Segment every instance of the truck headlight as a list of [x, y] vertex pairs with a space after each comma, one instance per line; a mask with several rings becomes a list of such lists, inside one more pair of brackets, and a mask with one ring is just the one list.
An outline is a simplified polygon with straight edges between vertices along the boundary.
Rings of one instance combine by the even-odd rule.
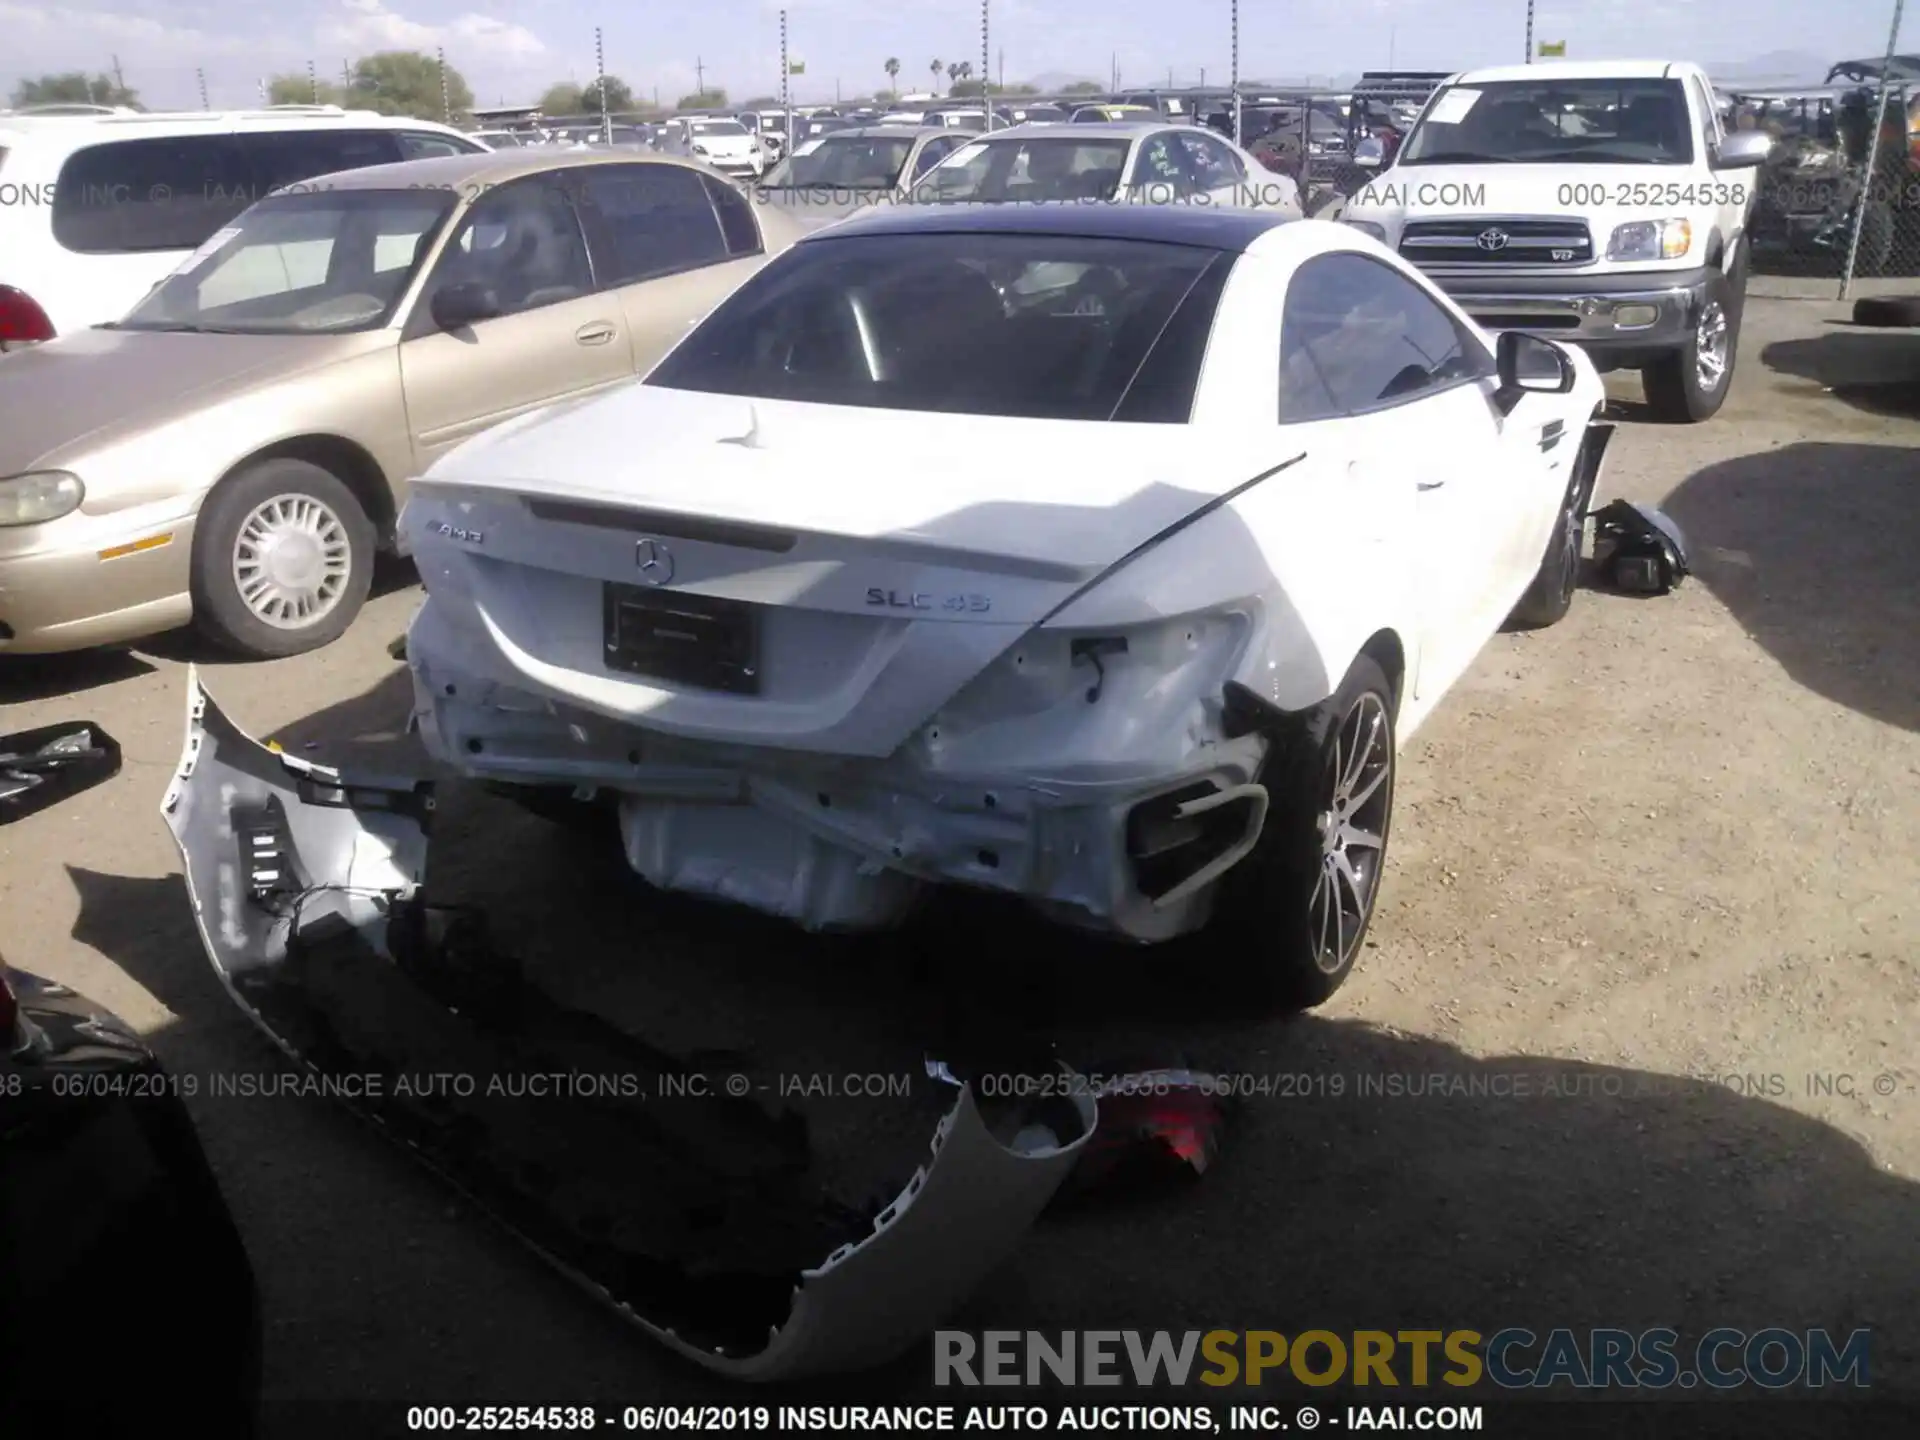
[[24, 474], [0, 480], [0, 527], [12, 527], [43, 523], [61, 518], [78, 508], [84, 499], [84, 488], [79, 478], [62, 470]]
[[1606, 259], [1617, 261], [1669, 260], [1681, 258], [1688, 252], [1691, 242], [1691, 224], [1685, 218], [1670, 218], [1662, 220], [1632, 222], [1615, 227], [1606, 249]]
[[1383, 243], [1387, 240], [1385, 227], [1377, 223], [1361, 220], [1352, 220], [1343, 218], [1341, 223], [1362, 232]]

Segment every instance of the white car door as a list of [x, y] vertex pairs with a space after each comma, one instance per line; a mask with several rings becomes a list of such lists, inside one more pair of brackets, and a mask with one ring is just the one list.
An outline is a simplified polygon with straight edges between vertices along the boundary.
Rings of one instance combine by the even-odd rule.
[[1359, 252], [1335, 251], [1305, 261], [1290, 280], [1281, 334], [1283, 421], [1345, 416], [1340, 442], [1349, 447], [1351, 482], [1377, 498], [1371, 529], [1404, 529], [1386, 540], [1400, 545], [1409, 589], [1409, 663], [1413, 700], [1425, 706], [1450, 685], [1501, 623], [1511, 605], [1517, 537], [1526, 522], [1486, 388], [1495, 358], [1477, 334], [1461, 324], [1412, 279], [1385, 261]]

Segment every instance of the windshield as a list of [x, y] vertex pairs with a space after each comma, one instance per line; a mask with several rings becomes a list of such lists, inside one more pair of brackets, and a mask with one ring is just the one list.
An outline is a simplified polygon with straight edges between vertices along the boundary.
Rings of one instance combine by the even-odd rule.
[[862, 190], [885, 190], [895, 185], [915, 144], [912, 138], [827, 136], [816, 143], [804, 145], [769, 173], [762, 185], [774, 189], [815, 187]]
[[457, 198], [451, 191], [341, 190], [299, 193], [263, 199], [217, 233], [141, 301], [115, 328], [258, 334], [334, 333], [374, 328], [387, 323]]
[[1681, 165], [1693, 163], [1694, 147], [1686, 96], [1680, 81], [1651, 78], [1622, 80], [1526, 80], [1441, 89], [1399, 154], [1396, 165], [1459, 163], [1588, 163]]
[[691, 133], [697, 136], [745, 136], [749, 133], [744, 126], [735, 121], [700, 121], [690, 124]]
[[916, 203], [971, 202], [1041, 202], [1112, 199], [1119, 189], [1131, 143], [1125, 139], [1017, 138], [976, 142], [966, 145], [933, 170], [914, 191]]
[[1183, 423], [1187, 420], [1220, 287], [1200, 283], [1220, 256], [1198, 247], [1053, 235], [929, 234], [814, 239], [791, 249], [758, 273], [688, 336], [647, 379], [649, 385], [711, 393], [885, 409], [1096, 421], [1120, 419]]

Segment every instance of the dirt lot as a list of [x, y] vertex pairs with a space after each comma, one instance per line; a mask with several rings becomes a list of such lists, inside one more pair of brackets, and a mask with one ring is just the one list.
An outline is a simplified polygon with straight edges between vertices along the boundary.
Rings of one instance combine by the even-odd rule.
[[[434, 854], [443, 894], [487, 897], [500, 927], [553, 984], [671, 1045], [752, 1047], [769, 1070], [893, 1071], [982, 1024], [1019, 1027], [1093, 1069], [1135, 1055], [1301, 1078], [1292, 1096], [1249, 1103], [1218, 1169], [1185, 1196], [1046, 1221], [959, 1322], [974, 1327], [1300, 1328], [1570, 1326], [1876, 1327], [1874, 1387], [1920, 1397], [1920, 505], [1920, 337], [1848, 331], [1828, 304], [1754, 300], [1732, 403], [1714, 423], [1686, 430], [1648, 424], [1628, 379], [1606, 489], [1667, 504], [1699, 549], [1700, 581], [1663, 600], [1584, 595], [1560, 628], [1496, 640], [1406, 754], [1387, 890], [1360, 973], [1322, 1012], [1260, 1023], [1205, 977], [1119, 963], [1022, 922], [980, 918], [891, 945], [846, 947], [635, 893], [612, 858], [488, 798], [455, 794]], [[719, 1392], [604, 1316], [371, 1134], [317, 1101], [202, 1097], [194, 1110], [262, 1275], [271, 1395], [449, 1402], [689, 1401]], [[0, 908], [8, 958], [80, 988], [136, 1022], [180, 1073], [272, 1073], [276, 1062], [212, 979], [156, 807], [179, 751], [186, 640], [138, 652], [0, 667], [6, 729], [88, 716], [126, 743], [126, 773], [86, 798], [0, 834]], [[250, 732], [327, 759], [395, 744], [408, 708], [403, 672], [385, 653], [418, 597], [402, 576], [328, 652], [267, 666], [210, 665], [209, 688]], [[1552, 1077], [1564, 1094], [1525, 1099], [1354, 1097], [1363, 1075]], [[929, 1370], [921, 1354], [860, 1388], [870, 1402], [923, 1390]], [[865, 1127], [882, 1101], [846, 1101], [830, 1120]]]

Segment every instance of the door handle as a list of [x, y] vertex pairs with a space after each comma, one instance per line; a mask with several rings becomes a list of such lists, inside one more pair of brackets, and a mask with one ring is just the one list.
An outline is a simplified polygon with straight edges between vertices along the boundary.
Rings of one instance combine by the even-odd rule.
[[597, 322], [582, 327], [576, 331], [576, 341], [582, 345], [598, 345], [610, 341], [617, 331], [611, 322]]
[[1417, 482], [1417, 490], [1424, 493], [1442, 488], [1446, 483], [1445, 479], [1439, 480], [1423, 481]]

